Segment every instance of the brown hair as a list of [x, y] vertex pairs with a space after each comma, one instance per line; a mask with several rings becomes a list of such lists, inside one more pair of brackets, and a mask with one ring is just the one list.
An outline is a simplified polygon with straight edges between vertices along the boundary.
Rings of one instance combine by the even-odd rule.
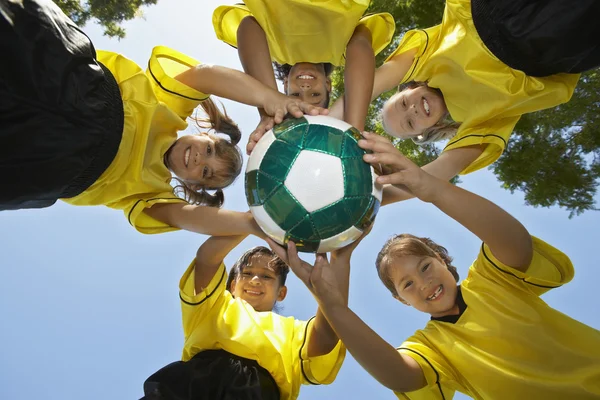
[[[215, 141], [215, 156], [219, 158], [225, 165], [224, 169], [216, 174], [215, 179], [220, 185], [213, 187], [203, 187], [198, 189], [196, 185], [192, 186], [177, 177], [172, 178], [178, 182], [174, 187], [174, 193], [182, 196], [188, 203], [196, 205], [203, 205], [221, 207], [224, 202], [224, 195], [222, 189], [232, 184], [241, 171], [243, 162], [241, 152], [237, 144], [241, 138], [241, 132], [236, 124], [227, 114], [224, 107], [222, 113], [210, 97], [200, 104], [207, 116], [206, 118], [191, 117], [196, 123], [199, 128], [212, 130], [229, 136], [229, 141], [210, 132], [205, 132]], [[215, 190], [215, 194], [210, 194], [207, 190]]]
[[419, 237], [409, 234], [399, 234], [388, 239], [378, 254], [376, 260], [376, 268], [380, 279], [385, 286], [394, 296], [398, 296], [395, 286], [388, 274], [387, 270], [394, 258], [405, 256], [438, 257], [443, 261], [458, 283], [459, 277], [457, 268], [452, 265], [452, 258], [444, 247], [439, 245], [429, 238]]
[[[454, 121], [447, 111], [434, 125], [428, 128], [424, 129], [422, 133], [416, 137], [411, 138], [415, 144], [422, 145], [452, 138], [456, 133], [461, 124]], [[410, 81], [399, 86], [398, 92], [401, 92], [407, 89], [413, 89], [419, 87], [428, 87], [427, 82], [415, 81]], [[437, 92], [443, 97], [442, 91], [436, 88], [430, 88]]]
[[226, 289], [229, 290], [234, 279], [239, 275], [240, 275], [245, 267], [252, 265], [252, 258], [256, 256], [264, 255], [272, 258], [267, 265], [274, 269], [279, 278], [281, 287], [285, 285], [286, 279], [289, 272], [289, 268], [287, 264], [273, 253], [270, 249], [263, 246], [257, 246], [248, 250], [238, 259], [229, 272]]

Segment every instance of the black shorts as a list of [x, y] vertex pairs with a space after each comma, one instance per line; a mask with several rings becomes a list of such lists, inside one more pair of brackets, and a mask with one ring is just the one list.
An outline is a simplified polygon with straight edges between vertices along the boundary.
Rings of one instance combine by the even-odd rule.
[[474, 24], [482, 40], [490, 51], [511, 68], [520, 70], [531, 76], [546, 76], [558, 73], [579, 73], [600, 66], [600, 1], [596, 0], [470, 0]]
[[255, 361], [239, 357], [223, 350], [208, 350], [199, 353], [187, 362], [180, 361], [169, 364], [150, 376], [144, 383], [144, 397], [140, 400], [280, 400], [280, 395], [278, 387], [271, 375]]
[[60, 198], [74, 197], [82, 192], [98, 179], [115, 157], [121, 140], [123, 128], [123, 105], [117, 83], [111, 73], [97, 61], [94, 47], [89, 39], [55, 4], [48, 0], [26, 0], [18, 1], [0, 0], [0, 123], [0, 175], [3, 181], [0, 187], [0, 210], [48, 207]]

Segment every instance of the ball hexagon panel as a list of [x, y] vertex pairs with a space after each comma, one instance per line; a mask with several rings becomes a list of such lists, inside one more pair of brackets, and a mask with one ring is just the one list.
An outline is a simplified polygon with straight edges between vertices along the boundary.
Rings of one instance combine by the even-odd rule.
[[337, 201], [344, 197], [344, 177], [342, 169], [342, 163], [339, 158], [331, 155], [309, 150], [302, 150], [291, 167], [285, 181], [285, 186], [308, 212], [313, 212]]

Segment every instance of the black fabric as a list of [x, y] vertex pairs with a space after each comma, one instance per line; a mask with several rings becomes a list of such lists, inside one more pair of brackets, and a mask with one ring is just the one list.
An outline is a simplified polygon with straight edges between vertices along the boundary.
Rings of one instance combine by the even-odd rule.
[[531, 76], [541, 77], [559, 73], [579, 73], [600, 66], [600, 1], [596, 0], [472, 0], [471, 5], [473, 20], [479, 35], [488, 49], [503, 62], [512, 68], [520, 70]]
[[144, 397], [140, 400], [280, 400], [280, 395], [278, 387], [271, 375], [255, 361], [239, 357], [223, 350], [208, 350], [199, 353], [187, 362], [180, 361], [169, 364], [150, 376], [144, 383]]
[[39, 0], [25, 0], [18, 2], [0, 0], [0, 118], [0, 210], [48, 207], [59, 198], [73, 197], [81, 193], [100, 177], [115, 157], [121, 140], [123, 128], [123, 105], [117, 83], [108, 69], [96, 61], [95, 49], [87, 36], [51, 1]]
[[456, 323], [467, 309], [467, 304], [466, 304], [462, 295], [461, 287], [459, 284], [457, 287], [457, 295], [456, 302], [459, 308], [459, 314], [455, 315], [448, 315], [440, 317], [431, 317], [430, 320], [445, 322], [452, 323]]

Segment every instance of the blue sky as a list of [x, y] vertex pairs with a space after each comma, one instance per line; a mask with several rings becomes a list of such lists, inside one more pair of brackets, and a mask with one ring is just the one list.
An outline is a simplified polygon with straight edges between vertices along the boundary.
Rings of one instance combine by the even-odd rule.
[[[205, 236], [184, 232], [149, 236], [140, 234], [130, 227], [122, 213], [103, 207], [73, 207], [60, 202], [48, 209], [0, 213], [1, 252], [0, 285], [0, 398], [14, 400], [44, 399], [63, 400], [138, 399], [142, 394], [142, 382], [155, 370], [180, 357], [183, 343], [177, 283]], [[404, 232], [429, 236], [448, 248], [463, 277], [479, 249], [479, 240], [433, 206], [412, 200], [382, 208], [374, 229], [359, 247], [353, 259], [350, 298], [350, 307], [389, 342], [397, 345], [426, 323], [427, 317], [395, 301], [378, 280], [374, 268], [375, 255], [389, 235]], [[490, 172], [480, 171], [462, 179], [461, 186], [496, 202], [524, 223], [531, 233], [556, 246], [570, 256], [576, 268], [576, 275], [571, 283], [544, 296], [550, 305], [596, 329], [600, 329], [600, 315], [595, 301], [590, 302], [600, 279], [596, 255], [600, 214], [593, 211], [569, 220], [567, 212], [556, 208], [544, 209], [525, 206], [522, 194], [506, 192]], [[85, 29], [98, 48], [123, 53], [144, 67], [154, 45], [167, 45], [205, 62], [241, 69], [235, 50], [216, 40], [211, 23], [212, 10], [223, 1], [163, 0], [144, 11], [144, 18], [126, 24], [127, 39], [119, 41], [106, 38], [97, 26], [89, 26]], [[349, 354], [336, 381], [330, 386], [302, 388], [300, 399], [395, 399], [393, 393], [381, 386], [357, 365]], [[308, 291], [294, 276], [288, 283], [289, 292], [281, 313], [307, 320], [316, 311], [316, 304]], [[239, 124], [246, 138], [258, 121], [256, 110], [249, 107], [225, 101], [228, 112]], [[226, 208], [247, 210], [243, 192], [243, 179], [239, 179], [226, 193]], [[246, 248], [262, 243], [250, 237], [228, 256], [226, 262], [229, 267]]]

